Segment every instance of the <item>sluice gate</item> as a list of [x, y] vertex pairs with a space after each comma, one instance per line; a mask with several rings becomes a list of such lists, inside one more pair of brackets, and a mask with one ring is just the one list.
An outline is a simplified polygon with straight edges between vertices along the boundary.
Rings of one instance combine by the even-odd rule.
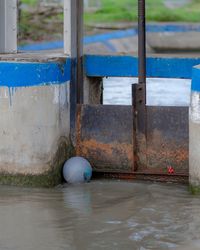
[[138, 3], [138, 67], [138, 84], [132, 84], [132, 106], [96, 105], [85, 105], [79, 103], [77, 107], [76, 124], [76, 153], [88, 159], [94, 167], [94, 171], [99, 175], [121, 178], [131, 178], [167, 181], [187, 181], [188, 177], [189, 169], [188, 155], [189, 151], [189, 127], [188, 123], [189, 117], [189, 111], [188, 107], [178, 107], [146, 106], [146, 47], [145, 0], [139, 0]]
[[135, 130], [134, 125], [137, 121], [135, 115], [133, 106], [87, 105], [79, 105], [77, 113], [77, 145], [76, 150], [77, 154], [89, 159], [94, 168], [95, 172], [103, 173], [107, 176], [126, 178], [138, 178], [156, 180], [186, 180], [188, 177], [188, 149], [189, 145], [188, 122], [188, 107], [160, 107], [150, 106], [146, 107], [146, 116], [145, 116], [147, 127], [143, 134], [139, 129]]

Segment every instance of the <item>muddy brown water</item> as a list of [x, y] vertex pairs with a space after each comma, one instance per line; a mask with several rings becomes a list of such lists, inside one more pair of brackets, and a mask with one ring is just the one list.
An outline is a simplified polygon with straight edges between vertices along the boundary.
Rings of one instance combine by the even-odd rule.
[[75, 186], [64, 185], [53, 189], [30, 189], [11, 187], [1, 187], [0, 192], [0, 250], [45, 250], [78, 249], [82, 250], [87, 249], [95, 250], [102, 249], [138, 249], [142, 250], [149, 249], [184, 249], [198, 249], [200, 236], [200, 197], [195, 197], [190, 195], [186, 186], [167, 184], [160, 184], [144, 182], [104, 181], [97, 180], [87, 184]]

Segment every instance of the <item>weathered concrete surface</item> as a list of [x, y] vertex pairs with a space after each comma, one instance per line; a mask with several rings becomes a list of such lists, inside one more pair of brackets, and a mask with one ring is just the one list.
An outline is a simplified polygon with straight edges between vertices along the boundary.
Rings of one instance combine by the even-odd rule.
[[189, 146], [190, 146], [189, 153], [189, 167], [190, 181], [191, 191], [194, 193], [200, 192], [200, 92], [193, 92], [193, 90], [191, 96], [190, 117], [190, 123], [189, 135], [190, 139]]
[[190, 149], [189, 151], [190, 159], [189, 163], [190, 167], [190, 183], [192, 190], [200, 192], [200, 151], [200, 124], [194, 123], [191, 119], [190, 122]]
[[156, 52], [177, 52], [175, 53], [182, 52], [191, 52], [200, 51], [200, 42], [199, 44], [200, 38], [200, 32], [160, 32], [158, 33], [148, 33], [147, 36], [147, 42], [150, 47]]
[[[23, 176], [36, 176], [47, 175], [54, 170], [58, 171], [61, 166], [56, 166], [57, 162], [62, 162], [67, 158], [66, 152], [70, 146], [69, 137], [70, 130], [69, 123], [70, 116], [69, 91], [69, 83], [57, 84], [59, 85], [15, 88], [11, 90], [6, 87], [0, 87], [0, 138], [1, 142], [0, 147], [0, 182], [6, 183], [6, 177], [10, 175], [14, 176], [18, 175]], [[46, 182], [45, 177], [40, 184], [42, 186]], [[12, 184], [10, 178], [8, 178], [8, 184]], [[56, 178], [53, 174], [50, 178]], [[55, 159], [59, 156], [60, 159]], [[63, 152], [61, 155], [59, 151]], [[25, 182], [29, 184], [27, 180]]]
[[190, 119], [189, 138], [190, 136], [189, 143], [189, 163], [190, 185], [190, 189], [192, 193], [197, 194], [195, 193], [200, 193], [200, 66], [197, 66], [193, 68], [192, 88], [191, 86], [192, 91], [191, 94], [190, 115]]

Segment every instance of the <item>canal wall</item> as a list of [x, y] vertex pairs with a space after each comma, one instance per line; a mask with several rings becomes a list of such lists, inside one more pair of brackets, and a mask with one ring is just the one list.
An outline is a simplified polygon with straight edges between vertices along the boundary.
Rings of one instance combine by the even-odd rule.
[[1, 140], [0, 147], [0, 184], [9, 184], [41, 186], [53, 186], [61, 182], [61, 168], [65, 160], [70, 156], [72, 147], [70, 141], [70, 101], [69, 97], [70, 77], [70, 59], [67, 59], [63, 56], [52, 57], [48, 55], [36, 55], [19, 54], [15, 55], [5, 55], [1, 57], [0, 66], [0, 136]]
[[[177, 24], [173, 23], [151, 23], [146, 26], [147, 34], [147, 44], [146, 48], [148, 53], [161, 52], [168, 52], [170, 51], [174, 53], [189, 52], [195, 52], [200, 51], [199, 41], [200, 35], [200, 28], [199, 24], [191, 24], [181, 23]], [[91, 27], [97, 32], [98, 29], [99, 34], [90, 35], [84, 36], [84, 54], [106, 54], [104, 53], [113, 54], [133, 54], [138, 52], [137, 24], [132, 24], [132, 28], [113, 30], [112, 26], [106, 28], [106, 25], [102, 26], [95, 25]], [[63, 41], [52, 41], [50, 42], [42, 42], [20, 46], [19, 50], [25, 51], [52, 50], [59, 50], [63, 48]], [[130, 28], [130, 25], [126, 26]], [[193, 38], [191, 41], [191, 35]], [[115, 26], [113, 28], [116, 29]]]

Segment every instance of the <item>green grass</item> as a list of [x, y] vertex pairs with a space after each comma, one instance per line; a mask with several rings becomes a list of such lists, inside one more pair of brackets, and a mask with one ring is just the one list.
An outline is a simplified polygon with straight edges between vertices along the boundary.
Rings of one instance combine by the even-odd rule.
[[26, 4], [33, 6], [37, 4], [38, 0], [21, 0], [21, 3]]
[[[200, 0], [193, 0], [192, 3], [184, 7], [176, 9], [167, 9], [163, 3], [163, 0], [146, 0], [146, 12], [147, 20], [149, 21], [170, 22], [168, 21], [181, 22], [200, 22]], [[137, 0], [102, 0], [102, 8], [97, 11], [93, 13], [85, 13], [85, 19], [86, 23], [99, 22], [114, 22], [119, 21], [123, 22], [130, 21], [137, 21]]]

